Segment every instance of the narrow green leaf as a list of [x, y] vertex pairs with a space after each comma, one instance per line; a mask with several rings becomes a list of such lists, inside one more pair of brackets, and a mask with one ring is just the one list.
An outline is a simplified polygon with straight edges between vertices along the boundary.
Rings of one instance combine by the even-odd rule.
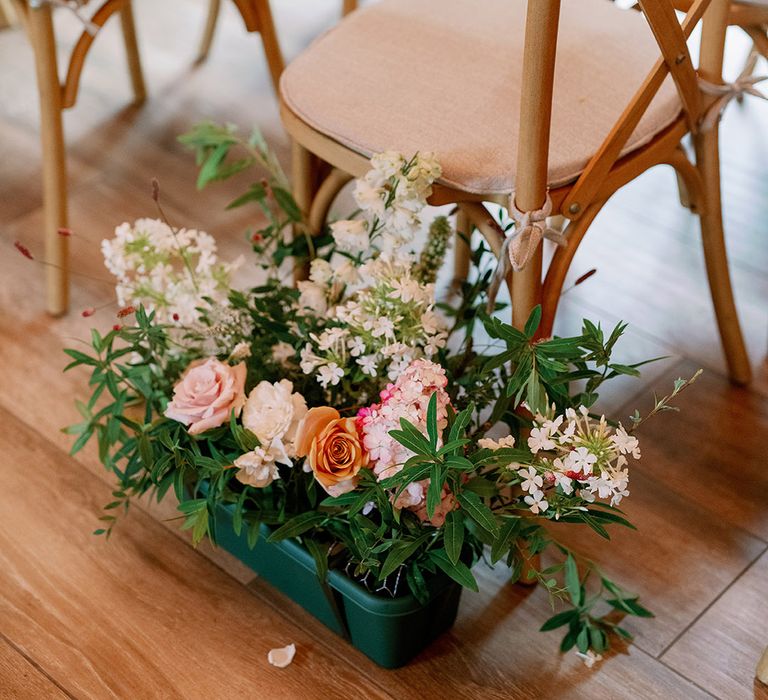
[[274, 542], [298, 536], [318, 525], [328, 517], [324, 514], [313, 511], [309, 511], [301, 514], [288, 521], [276, 530], [272, 532], [268, 539], [269, 542]]
[[458, 500], [462, 507], [471, 518], [479, 525], [489, 532], [494, 535], [498, 534], [499, 527], [493, 514], [487, 506], [483, 504], [477, 494], [470, 492], [463, 492], [458, 495]]
[[572, 602], [577, 607], [582, 604], [581, 595], [581, 584], [579, 576], [577, 564], [573, 555], [569, 553], [565, 562], [565, 584]]
[[431, 536], [431, 533], [426, 533], [417, 539], [406, 541], [398, 541], [391, 549], [379, 573], [379, 580], [382, 580], [394, 572], [402, 564], [417, 551], [420, 546]]
[[451, 443], [460, 439], [464, 434], [466, 428], [470, 423], [472, 414], [475, 409], [474, 404], [471, 404], [458, 414], [454, 420], [450, 430], [448, 441]]
[[431, 466], [430, 473], [430, 479], [427, 491], [426, 506], [428, 518], [432, 518], [436, 509], [441, 502], [442, 498], [442, 491], [444, 479], [444, 473], [440, 465], [436, 463]]
[[540, 631], [549, 631], [570, 623], [574, 619], [578, 618], [579, 613], [575, 610], [566, 610], [551, 617], [541, 626]]
[[462, 511], [454, 510], [448, 513], [443, 527], [444, 537], [444, 544], [447, 555], [451, 563], [455, 565], [459, 560], [463, 546], [465, 530], [464, 529], [464, 517]]
[[437, 392], [434, 392], [430, 398], [427, 409], [426, 424], [427, 422], [427, 432], [432, 450], [437, 448], [438, 439], [437, 410]]
[[538, 329], [542, 315], [542, 309], [541, 305], [537, 305], [531, 312], [524, 328], [524, 332], [528, 339], [532, 339]]
[[517, 533], [522, 523], [520, 518], [510, 518], [505, 520], [491, 546], [491, 562], [494, 564], [501, 559], [510, 548], [513, 541], [517, 538]]
[[452, 563], [444, 549], [435, 550], [430, 553], [430, 559], [445, 573], [460, 584], [476, 592], [479, 590], [478, 585], [470, 569], [464, 563], [460, 561]]

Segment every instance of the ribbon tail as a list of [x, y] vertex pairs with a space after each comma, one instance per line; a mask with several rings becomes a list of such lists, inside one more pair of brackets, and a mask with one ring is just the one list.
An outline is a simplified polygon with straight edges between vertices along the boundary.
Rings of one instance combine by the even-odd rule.
[[534, 223], [522, 229], [518, 235], [515, 235], [509, 248], [509, 257], [513, 270], [517, 272], [521, 271], [527, 265], [543, 238], [543, 231], [541, 227]]

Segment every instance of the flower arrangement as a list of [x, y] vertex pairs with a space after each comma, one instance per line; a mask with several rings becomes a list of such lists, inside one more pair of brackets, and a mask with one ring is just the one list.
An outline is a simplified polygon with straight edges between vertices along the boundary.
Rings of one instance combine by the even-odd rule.
[[[256, 202], [267, 216], [267, 227], [248, 234], [265, 281], [248, 291], [231, 288], [232, 264], [218, 262], [213, 238], [202, 232], [175, 229], [167, 220], [143, 220], [120, 226], [103, 247], [106, 264], [116, 277], [122, 323], [103, 335], [94, 329], [91, 353], [69, 348], [70, 366], [90, 367], [92, 398], [78, 406], [84, 421], [66, 430], [75, 435], [74, 452], [95, 437], [101, 459], [119, 481], [97, 533], [108, 535], [131, 498], [151, 492], [159, 500], [172, 490], [195, 542], [214, 534], [213, 517], [219, 503], [233, 507], [235, 528], [254, 546], [263, 523], [271, 528], [270, 541], [300, 537], [322, 571], [337, 567], [382, 595], [411, 594], [426, 601], [430, 576], [444, 575], [476, 591], [472, 566], [481, 558], [510, 567], [512, 579], [538, 580], [556, 600], [571, 606], [546, 621], [541, 629], [568, 628], [561, 649], [576, 648], [592, 660], [609, 646], [611, 632], [629, 636], [599, 605], [631, 615], [650, 616], [640, 602], [555, 538], [547, 526], [552, 520], [589, 528], [607, 538], [609, 525], [629, 525], [617, 507], [629, 493], [630, 464], [641, 457], [634, 429], [645, 419], [634, 414], [626, 428], [592, 412], [601, 383], [620, 375], [636, 375], [638, 365], [617, 364], [610, 358], [625, 326], [620, 324], [608, 335], [587, 320], [576, 338], [537, 338], [541, 310], [535, 308], [524, 329], [515, 329], [485, 309], [492, 266], [488, 249], [479, 242], [472, 251], [478, 274], [462, 285], [458, 304], [439, 303], [435, 282], [453, 232], [447, 217], [435, 217], [420, 252], [415, 249], [431, 186], [441, 171], [433, 155], [384, 153], [372, 157], [370, 172], [353, 187], [357, 211], [312, 239], [275, 158], [258, 134], [245, 141], [232, 129], [203, 124], [181, 139], [197, 150], [201, 186], [258, 164], [268, 175], [230, 206]], [[309, 278], [293, 286], [282, 281], [288, 257], [309, 263]], [[658, 400], [651, 414], [661, 412], [695, 377]], [[553, 549], [553, 559], [542, 567], [538, 554]]]

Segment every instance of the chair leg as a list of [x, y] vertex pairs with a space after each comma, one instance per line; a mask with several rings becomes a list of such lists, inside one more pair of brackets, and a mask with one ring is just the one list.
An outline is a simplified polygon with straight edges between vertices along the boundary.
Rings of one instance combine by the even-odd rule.
[[468, 243], [471, 239], [473, 227], [468, 216], [459, 204], [456, 215], [456, 230], [454, 260], [454, 268], [453, 285], [456, 289], [460, 289], [460, 285], [467, 280], [469, 274], [470, 266], [471, 249]]
[[14, 26], [15, 22], [15, 14], [9, 0], [0, 0], [0, 29]]
[[512, 278], [512, 325], [518, 329], [522, 329], [535, 306], [541, 303], [542, 295], [542, 248], [540, 244], [535, 253], [523, 270], [514, 272]]
[[66, 159], [62, 121], [61, 90], [58, 73], [53, 23], [50, 4], [30, 8], [28, 12], [28, 24], [30, 40], [34, 50], [40, 106], [42, 152], [45, 259], [48, 264], [46, 277], [47, 289], [47, 310], [51, 315], [60, 316], [66, 312], [68, 304], [68, 282], [67, 265], [68, 253], [67, 238], [58, 234], [58, 229], [67, 226]]
[[129, 71], [135, 102], [140, 105], [146, 98], [146, 89], [141, 64], [134, 19], [132, 3], [128, 2], [120, 12], [120, 17]]
[[275, 92], [279, 93], [279, 80], [285, 65], [276, 33], [269, 3], [269, 0], [257, 0], [255, 6], [255, 11], [258, 18], [259, 30], [263, 43], [267, 61], [269, 68]]
[[737, 311], [734, 301], [728, 265], [722, 220], [720, 183], [718, 131], [716, 127], [709, 131], [696, 135], [694, 141], [698, 168], [701, 173], [704, 197], [700, 207], [700, 216], [703, 247], [710, 289], [731, 380], [737, 384], [747, 384], [751, 378], [751, 368], [740, 327]]
[[209, 0], [208, 13], [204, 30], [197, 57], [195, 63], [203, 63], [208, 57], [211, 47], [220, 11], [221, 0]]
[[[316, 187], [317, 159], [314, 155], [294, 139], [292, 143], [292, 176], [294, 200], [301, 211], [305, 221], [308, 220]], [[294, 265], [294, 282], [307, 279], [309, 275], [309, 265]], [[303, 225], [295, 225], [293, 232], [294, 237], [310, 234]]]
[[342, 16], [345, 16], [357, 9], [357, 0], [343, 0], [342, 12]]

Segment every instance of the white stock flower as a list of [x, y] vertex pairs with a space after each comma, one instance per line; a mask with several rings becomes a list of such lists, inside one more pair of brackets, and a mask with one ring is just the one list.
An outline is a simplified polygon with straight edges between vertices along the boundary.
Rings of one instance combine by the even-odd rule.
[[369, 238], [366, 221], [358, 220], [344, 220], [335, 222], [330, 225], [331, 233], [338, 248], [341, 251], [353, 254], [361, 253], [367, 250], [369, 246]]
[[401, 153], [391, 150], [381, 152], [374, 154], [370, 160], [373, 170], [377, 172], [382, 180], [396, 176], [401, 170], [406, 163], [405, 157]]
[[242, 425], [256, 435], [263, 446], [278, 440], [285, 445], [286, 454], [294, 456], [294, 444], [298, 425], [308, 411], [304, 397], [300, 393], [293, 393], [293, 384], [288, 380], [284, 379], [274, 384], [262, 380], [250, 393], [242, 410]]
[[310, 264], [310, 270], [309, 279], [313, 282], [319, 285], [327, 284], [333, 278], [333, 270], [329, 262], [320, 258], [314, 258]]
[[322, 315], [326, 313], [328, 309], [328, 302], [325, 288], [311, 281], [301, 280], [297, 285], [300, 292], [299, 302], [298, 303], [300, 308], [309, 309], [318, 315]]
[[385, 207], [386, 191], [383, 187], [377, 186], [373, 186], [364, 179], [357, 179], [353, 195], [356, 202], [360, 209], [373, 215], [380, 217], [384, 215]]

